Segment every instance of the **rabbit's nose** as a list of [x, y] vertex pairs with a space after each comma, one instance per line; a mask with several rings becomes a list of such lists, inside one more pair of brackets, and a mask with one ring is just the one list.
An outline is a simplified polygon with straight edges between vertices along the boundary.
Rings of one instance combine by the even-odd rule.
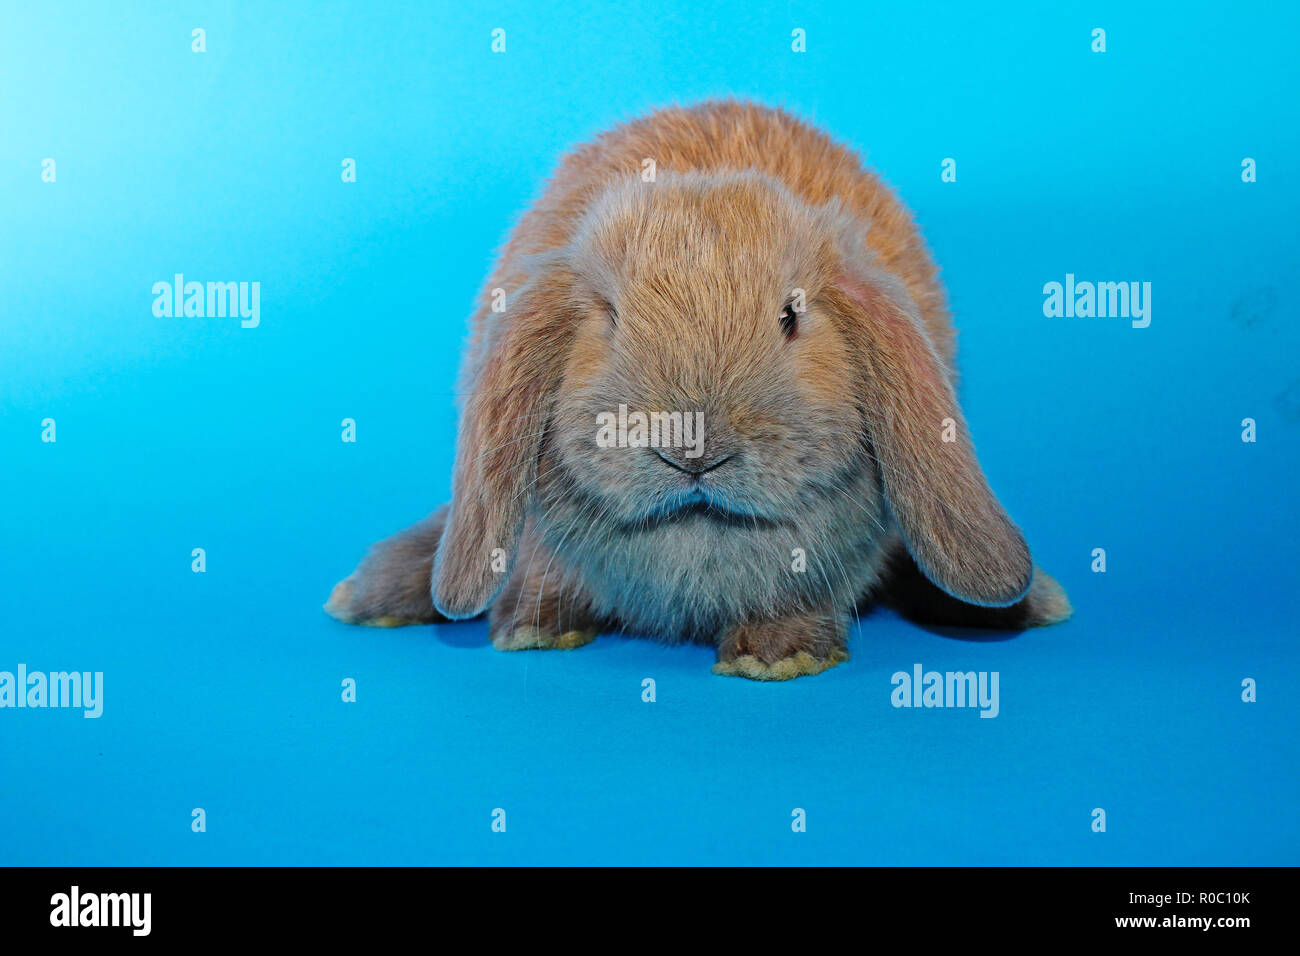
[[710, 459], [703, 456], [693, 458], [685, 456], [686, 449], [670, 448], [665, 451], [658, 448], [652, 448], [656, 455], [667, 464], [675, 469], [691, 475], [699, 475], [714, 470], [735, 457], [736, 452], [730, 452]]

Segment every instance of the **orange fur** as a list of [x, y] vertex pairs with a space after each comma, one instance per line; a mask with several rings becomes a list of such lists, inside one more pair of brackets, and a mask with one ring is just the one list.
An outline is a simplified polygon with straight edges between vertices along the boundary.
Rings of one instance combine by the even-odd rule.
[[[767, 679], [815, 673], [843, 660], [847, 615], [869, 593], [889, 600], [894, 576], [912, 614], [932, 604], [950, 619], [958, 607], [1007, 625], [1049, 623], [1069, 613], [1063, 592], [1044, 574], [1034, 583], [1028, 548], [984, 481], [954, 395], [954, 336], [935, 268], [909, 214], [882, 181], [827, 135], [780, 111], [733, 101], [660, 111], [612, 130], [566, 157], [546, 191], [519, 222], [490, 277], [473, 323], [451, 508], [432, 566], [432, 600], [425, 615], [471, 616], [491, 605], [494, 638], [500, 647], [575, 646], [606, 626], [718, 644], [720, 672]], [[594, 418], [621, 405], [647, 410], [699, 411], [707, 422], [698, 465], [679, 451], [596, 446]], [[347, 591], [369, 594], [368, 611], [383, 611], [384, 575], [402, 582], [403, 612], [409, 612], [410, 581], [424, 570], [382, 555], [411, 553], [398, 539], [355, 574]], [[506, 292], [506, 312], [491, 312], [492, 289]], [[658, 167], [653, 183], [637, 176], [646, 157]], [[787, 324], [799, 289], [808, 308]], [[945, 418], [955, 424], [956, 441], [941, 441]], [[931, 584], [906, 576], [912, 558]], [[807, 557], [806, 571], [791, 566], [798, 552]], [[363, 620], [342, 605], [331, 613]]]

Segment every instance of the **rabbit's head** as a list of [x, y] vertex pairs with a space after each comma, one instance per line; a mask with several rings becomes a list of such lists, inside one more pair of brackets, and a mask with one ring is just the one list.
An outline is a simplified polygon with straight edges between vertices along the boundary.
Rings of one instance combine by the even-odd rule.
[[[943, 590], [969, 603], [999, 606], [1017, 602], [1028, 589], [1033, 568], [1023, 538], [991, 493], [978, 465], [945, 369], [903, 284], [875, 263], [865, 243], [865, 227], [834, 204], [810, 207], [773, 178], [749, 173], [662, 175], [653, 184], [634, 179], [604, 193], [588, 208], [570, 244], [532, 259], [527, 282], [513, 294], [490, 335], [462, 417], [451, 514], [435, 563], [432, 592], [438, 609], [455, 618], [475, 614], [489, 604], [503, 580], [501, 557], [510, 558], [539, 483], [586, 502], [594, 519], [636, 529], [682, 512], [703, 519], [799, 524], [800, 516], [851, 485], [868, 468], [919, 567]], [[544, 448], [550, 473], [538, 476]]]

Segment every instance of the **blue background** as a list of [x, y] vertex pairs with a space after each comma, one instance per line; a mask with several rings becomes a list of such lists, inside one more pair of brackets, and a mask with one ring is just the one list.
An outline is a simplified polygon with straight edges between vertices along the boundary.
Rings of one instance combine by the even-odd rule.
[[[559, 862], [1242, 864], [1298, 863], [1296, 495], [1300, 401], [1296, 226], [1300, 195], [1295, 6], [1275, 3], [982, 5], [658, 2], [560, 9], [549, 4], [7, 4], [0, 55], [0, 669], [104, 671], [105, 713], [96, 721], [70, 710], [0, 710], [0, 862], [30, 864]], [[455, 376], [469, 309], [498, 245], [566, 148], [650, 107], [718, 93], [784, 105], [861, 149], [912, 207], [943, 270], [959, 330], [964, 405], [990, 482], [1077, 608], [1070, 623], [1020, 635], [929, 631], [878, 610], [851, 637], [852, 661], [820, 677], [773, 686], [711, 676], [712, 651], [609, 636], [574, 652], [501, 654], [487, 646], [484, 623], [386, 630], [344, 627], [319, 607], [372, 541], [407, 525], [449, 497]], [[193, 279], [261, 281], [261, 327], [244, 331], [234, 319], [155, 318], [151, 285], [179, 271]], [[891, 673], [925, 669], [1000, 671], [1002, 714], [891, 708]], [[1042, 285], [1077, 278], [1153, 282], [1153, 320], [1044, 318]], [[191, 53], [191, 28], [206, 28], [208, 53]], [[340, 702], [342, 678], [357, 679], [358, 703]], [[57, 419], [57, 444], [40, 442], [42, 418]], [[356, 445], [339, 440], [343, 417], [359, 423]], [[940, 182], [942, 158], [957, 159], [958, 182]], [[1244, 677], [1258, 680], [1258, 703], [1239, 700]], [[1092, 28], [1107, 29], [1107, 53], [1090, 52]], [[357, 159], [357, 183], [340, 182], [342, 158]], [[1242, 418], [1258, 421], [1258, 443], [1240, 441]], [[494, 27], [507, 29], [507, 53], [489, 52]], [[190, 572], [193, 547], [207, 549], [207, 573]], [[1092, 808], [1107, 809], [1108, 832], [1090, 831]], [[792, 28], [807, 30], [807, 53], [790, 52]], [[190, 832], [192, 808], [207, 810], [207, 833]], [[490, 832], [494, 807], [508, 810], [507, 833]], [[1258, 183], [1241, 182], [1245, 156], [1258, 160]], [[642, 678], [657, 680], [657, 703], [641, 702]], [[1108, 553], [1106, 574], [1089, 571], [1094, 547]], [[808, 832], [790, 831], [794, 807], [807, 810]], [[43, 158], [57, 160], [57, 182], [41, 182]]]

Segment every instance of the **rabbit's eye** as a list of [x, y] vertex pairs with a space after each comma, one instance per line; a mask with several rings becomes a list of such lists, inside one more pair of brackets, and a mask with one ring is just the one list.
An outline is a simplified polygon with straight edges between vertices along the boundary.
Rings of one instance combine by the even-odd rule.
[[787, 338], [793, 338], [797, 330], [798, 321], [797, 314], [792, 303], [787, 303], [782, 312], [779, 319], [782, 330]]
[[611, 326], [618, 326], [618, 319], [617, 314], [613, 307], [607, 307], [607, 313]]

